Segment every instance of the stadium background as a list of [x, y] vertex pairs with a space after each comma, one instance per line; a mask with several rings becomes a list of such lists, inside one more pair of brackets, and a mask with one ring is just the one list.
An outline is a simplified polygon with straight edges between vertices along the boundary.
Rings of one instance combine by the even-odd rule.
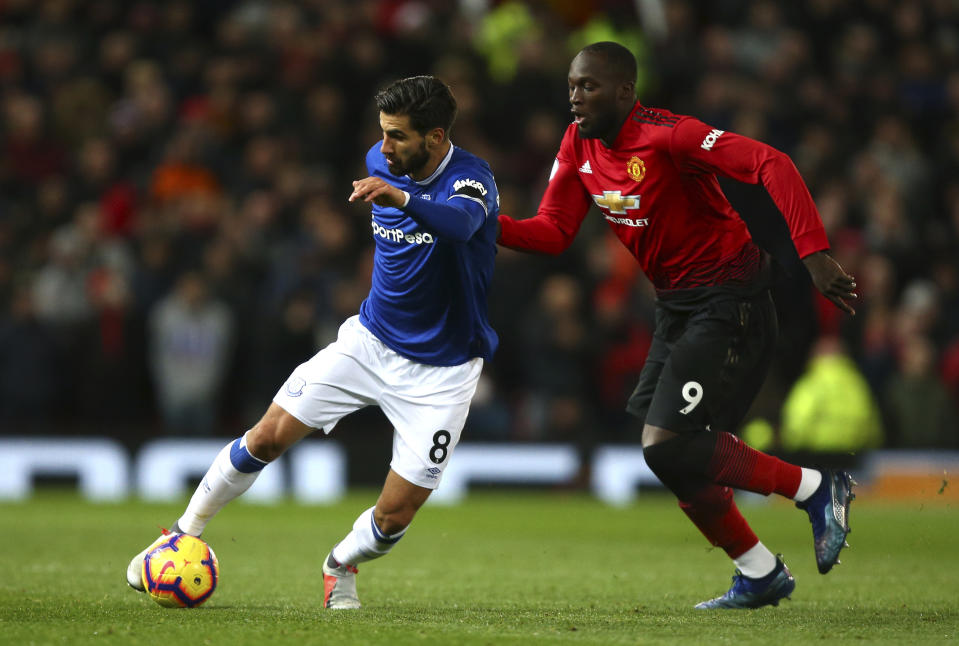
[[[783, 331], [772, 373], [752, 412], [751, 441], [777, 451], [823, 451], [854, 460], [869, 448], [897, 451], [957, 449], [959, 436], [959, 6], [947, 0], [923, 2], [817, 0], [797, 5], [759, 0], [538, 2], [357, 0], [176, 2], [138, 1], [4, 0], [0, 10], [0, 441], [107, 439], [133, 453], [159, 438], [232, 438], [253, 423], [292, 368], [329, 341], [367, 293], [371, 248], [367, 208], [346, 203], [352, 179], [363, 176], [363, 153], [380, 135], [370, 97], [380, 86], [398, 77], [432, 72], [451, 84], [461, 109], [451, 139], [491, 162], [506, 214], [532, 216], [568, 118], [565, 77], [571, 55], [584, 43], [611, 38], [627, 44], [640, 58], [639, 99], [770, 143], [793, 157], [819, 207], [837, 258], [858, 279], [861, 297], [856, 318], [845, 317], [815, 294], [773, 206], [760, 187], [722, 184], [758, 240], [779, 260], [775, 291]], [[486, 371], [463, 440], [525, 446], [568, 446], [587, 457], [599, 446], [637, 443], [639, 431], [622, 410], [648, 347], [654, 303], [651, 288], [599, 218], [589, 219], [571, 251], [555, 260], [500, 251], [489, 308], [503, 345]], [[380, 481], [390, 452], [387, 421], [375, 410], [346, 419], [333, 436], [349, 455], [349, 482]], [[789, 414], [821, 430], [812, 440], [790, 435]], [[575, 487], [590, 476], [585, 465], [569, 481]], [[807, 382], [805, 400], [793, 389]]]

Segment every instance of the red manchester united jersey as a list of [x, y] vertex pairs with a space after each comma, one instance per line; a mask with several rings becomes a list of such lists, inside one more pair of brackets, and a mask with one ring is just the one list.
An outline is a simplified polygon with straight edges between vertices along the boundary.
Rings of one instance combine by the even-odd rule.
[[657, 290], [690, 288], [750, 279], [758, 270], [760, 254], [745, 225], [722, 193], [716, 175], [720, 174], [746, 183], [762, 183], [784, 216], [800, 258], [828, 247], [825, 232], [810, 194], [791, 160], [784, 154], [761, 142], [711, 127], [694, 118], [642, 106], [638, 101], [611, 148], [598, 139], [579, 138], [575, 122], [565, 132], [548, 185], [535, 218], [519, 221], [501, 214], [501, 244], [512, 248], [556, 254], [568, 248], [593, 203], [615, 233], [636, 258]]

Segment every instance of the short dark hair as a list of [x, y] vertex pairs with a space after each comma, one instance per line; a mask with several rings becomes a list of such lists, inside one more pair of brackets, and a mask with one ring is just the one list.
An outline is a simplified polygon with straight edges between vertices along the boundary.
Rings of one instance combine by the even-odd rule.
[[409, 115], [411, 127], [424, 136], [430, 130], [437, 127], [443, 128], [448, 137], [457, 113], [457, 105], [450, 89], [444, 82], [433, 76], [414, 76], [395, 81], [375, 95], [375, 102], [380, 112], [391, 115]]
[[604, 57], [609, 68], [621, 81], [635, 83], [638, 71], [636, 59], [630, 50], [618, 43], [610, 41], [602, 41], [588, 45], [582, 49], [580, 53], [587, 53]]

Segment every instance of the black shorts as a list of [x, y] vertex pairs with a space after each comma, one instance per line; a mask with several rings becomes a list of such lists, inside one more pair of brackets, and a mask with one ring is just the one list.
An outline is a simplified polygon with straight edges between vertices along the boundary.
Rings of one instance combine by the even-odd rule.
[[741, 423], [764, 380], [769, 368], [778, 332], [775, 308], [768, 290], [764, 287], [753, 292], [702, 288], [675, 300], [661, 297], [657, 302], [656, 328], [650, 350], [636, 387], [627, 404], [627, 411], [648, 424], [676, 432], [700, 431], [708, 426], [715, 431], [735, 431]]

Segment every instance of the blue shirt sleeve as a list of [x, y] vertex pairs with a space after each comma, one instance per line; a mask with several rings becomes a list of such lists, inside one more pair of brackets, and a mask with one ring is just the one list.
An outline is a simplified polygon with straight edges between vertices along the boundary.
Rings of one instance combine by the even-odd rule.
[[464, 242], [470, 239], [483, 225], [487, 217], [487, 207], [480, 201], [462, 197], [455, 193], [447, 204], [422, 199], [412, 196], [403, 211], [409, 216], [441, 237], [458, 242]]

